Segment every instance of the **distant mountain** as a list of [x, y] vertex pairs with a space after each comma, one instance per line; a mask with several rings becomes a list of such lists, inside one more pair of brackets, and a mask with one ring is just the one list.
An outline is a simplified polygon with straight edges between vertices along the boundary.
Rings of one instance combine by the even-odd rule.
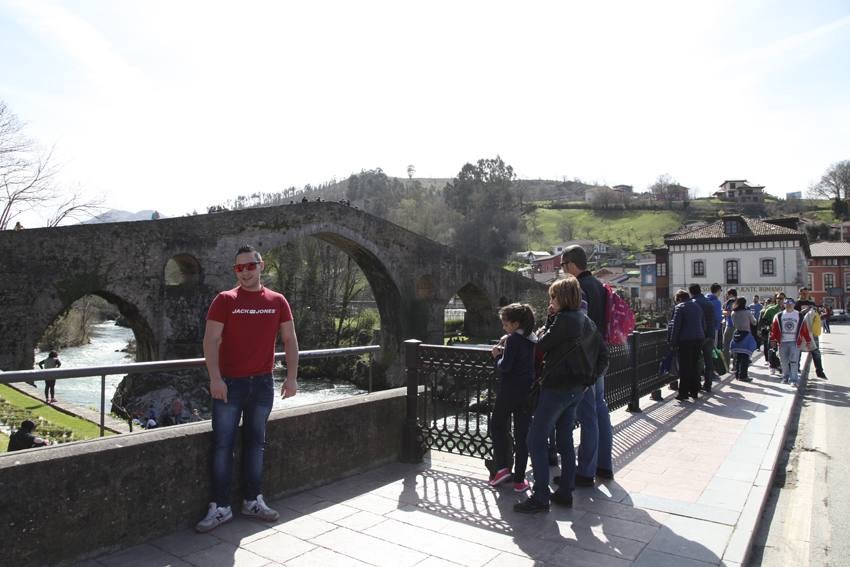
[[[122, 222], [146, 220], [152, 220], [152, 215], [156, 212], [153, 210], [143, 210], [134, 213], [120, 210], [111, 209], [93, 218], [83, 222], [82, 224], [93, 224], [117, 222]], [[160, 214], [159, 218], [168, 218]]]

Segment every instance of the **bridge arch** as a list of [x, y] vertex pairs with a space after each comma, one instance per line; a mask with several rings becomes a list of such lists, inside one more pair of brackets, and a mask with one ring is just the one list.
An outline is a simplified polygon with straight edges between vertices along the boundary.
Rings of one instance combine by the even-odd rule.
[[384, 348], [379, 358], [382, 364], [389, 366], [397, 361], [397, 354], [401, 351], [404, 329], [401, 318], [403, 310], [401, 292], [395, 276], [388, 265], [379, 258], [380, 248], [377, 244], [355, 233], [347, 227], [331, 223], [312, 223], [286, 230], [261, 230], [250, 236], [254, 239], [251, 243], [261, 252], [274, 249], [301, 238], [313, 237], [334, 247], [352, 258], [367, 279], [376, 303], [381, 323], [381, 344]]
[[191, 290], [197, 288], [200, 284], [202, 280], [202, 268], [198, 259], [193, 255], [189, 253], [179, 253], [170, 257], [163, 268], [163, 282], [166, 287], [175, 288], [180, 288], [184, 290]]
[[115, 292], [100, 288], [89, 288], [84, 285], [76, 288], [74, 292], [64, 295], [60, 301], [49, 301], [47, 305], [36, 309], [37, 315], [33, 320], [30, 331], [24, 341], [31, 355], [33, 349], [48, 327], [61, 316], [68, 312], [76, 301], [86, 296], [97, 296], [117, 307], [121, 315], [127, 322], [134, 334], [136, 341], [136, 362], [158, 360], [157, 343], [154, 332], [148, 320], [150, 315], [142, 312], [134, 301]]

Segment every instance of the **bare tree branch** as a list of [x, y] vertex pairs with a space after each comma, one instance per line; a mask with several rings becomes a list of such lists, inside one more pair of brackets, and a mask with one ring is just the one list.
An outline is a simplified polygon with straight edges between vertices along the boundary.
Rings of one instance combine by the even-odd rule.
[[819, 182], [811, 187], [809, 191], [810, 196], [823, 198], [841, 201], [850, 199], [850, 160], [846, 160], [832, 164], [822, 176]]
[[59, 202], [54, 214], [47, 220], [47, 227], [53, 227], [57, 226], [66, 220], [86, 220], [91, 218], [102, 211], [101, 201], [83, 200], [81, 196], [78, 192], [73, 192], [65, 196], [64, 200]]
[[98, 202], [84, 200], [79, 192], [66, 192], [57, 188], [54, 183], [57, 171], [53, 158], [53, 149], [46, 151], [40, 151], [32, 140], [24, 135], [24, 126], [8, 108], [4, 102], [0, 100], [0, 230], [5, 230], [16, 217], [25, 212], [39, 209], [54, 211], [46, 226], [56, 226], [64, 220], [81, 217], [96, 210], [100, 206]]

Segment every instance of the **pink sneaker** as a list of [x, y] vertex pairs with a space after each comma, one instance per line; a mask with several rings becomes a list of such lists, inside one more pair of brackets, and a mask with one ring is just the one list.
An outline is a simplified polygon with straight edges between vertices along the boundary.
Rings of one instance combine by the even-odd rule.
[[496, 472], [493, 478], [489, 482], [489, 486], [493, 487], [497, 486], [509, 480], [512, 475], [508, 468], [503, 468]]
[[522, 481], [523, 482], [513, 484], [513, 488], [514, 492], [519, 493], [525, 492], [526, 491], [530, 489], [530, 486], [526, 479]]

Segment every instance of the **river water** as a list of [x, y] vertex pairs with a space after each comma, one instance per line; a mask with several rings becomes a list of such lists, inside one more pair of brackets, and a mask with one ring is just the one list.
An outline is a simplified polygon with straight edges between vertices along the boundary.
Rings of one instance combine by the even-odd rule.
[[[133, 330], [107, 322], [93, 325], [90, 344], [62, 349], [58, 354], [64, 368], [85, 367], [122, 364], [134, 362], [133, 356], [121, 351], [133, 337]], [[328, 401], [366, 393], [349, 382], [317, 379], [299, 379], [299, 391], [295, 397], [284, 400], [276, 395], [274, 408], [296, 407], [324, 401]], [[58, 400], [70, 402], [78, 405], [100, 409], [100, 377], [89, 377], [58, 380], [56, 386], [56, 396]], [[112, 397], [123, 376], [117, 375], [106, 377], [106, 402], [108, 411]], [[37, 352], [35, 358], [36, 362], [43, 360], [48, 354]], [[278, 393], [280, 389], [279, 379], [276, 372], [275, 378]], [[40, 381], [36, 385], [43, 389], [44, 383]]]

